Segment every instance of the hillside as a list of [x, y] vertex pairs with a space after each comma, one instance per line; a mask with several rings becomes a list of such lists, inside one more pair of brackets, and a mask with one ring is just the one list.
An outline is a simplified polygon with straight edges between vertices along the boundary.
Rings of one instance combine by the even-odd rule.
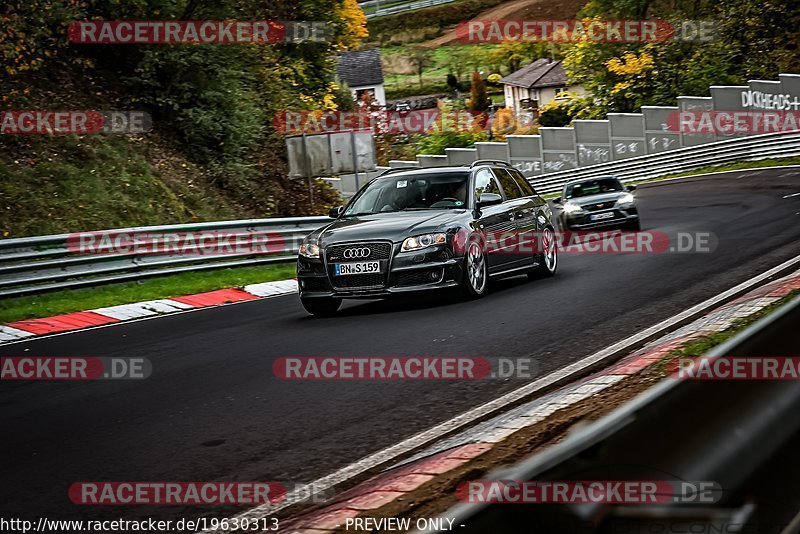
[[[313, 209], [306, 180], [288, 180], [284, 141], [271, 126], [272, 117], [284, 109], [314, 109], [344, 100], [333, 84], [334, 52], [358, 45], [363, 33], [363, 21], [352, 17], [342, 0], [322, 0], [272, 3], [267, 7], [255, 0], [223, 0], [213, 3], [151, 0], [111, 6], [103, 0], [61, 2], [54, 0], [7, 0], [0, 9], [5, 31], [0, 33], [0, 92], [4, 119], [22, 111], [139, 111], [152, 116], [153, 129], [136, 135], [95, 133], [80, 135], [0, 134], [0, 235], [7, 238], [131, 226], [242, 218], [320, 214], [339, 201], [337, 193], [323, 181], [315, 184]], [[328, 41], [294, 44], [274, 43], [258, 46], [185, 43], [98, 46], [72, 43], [66, 37], [71, 22], [86, 20], [328, 20], [338, 25]]]
[[[520, 19], [547, 20], [564, 20], [576, 18], [577, 14], [585, 4], [587, 0], [563, 0], [556, 2], [549, 0], [511, 0], [489, 9], [484, 10], [472, 18], [479, 20], [497, 20]], [[425, 42], [425, 46], [432, 48], [459, 43], [454, 27], [450, 27], [440, 36]]]

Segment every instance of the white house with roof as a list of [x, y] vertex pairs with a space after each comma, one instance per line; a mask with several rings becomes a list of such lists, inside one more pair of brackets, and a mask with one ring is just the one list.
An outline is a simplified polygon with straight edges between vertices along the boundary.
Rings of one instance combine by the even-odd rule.
[[569, 83], [561, 62], [547, 58], [539, 59], [528, 65], [503, 78], [498, 82], [504, 86], [504, 98], [506, 107], [519, 111], [537, 111], [561, 95], [568, 92], [580, 95], [587, 94], [582, 86]]
[[360, 99], [366, 91], [379, 105], [386, 106], [386, 100], [380, 50], [374, 49], [345, 52], [337, 55], [337, 75], [339, 79], [347, 83], [355, 99]]

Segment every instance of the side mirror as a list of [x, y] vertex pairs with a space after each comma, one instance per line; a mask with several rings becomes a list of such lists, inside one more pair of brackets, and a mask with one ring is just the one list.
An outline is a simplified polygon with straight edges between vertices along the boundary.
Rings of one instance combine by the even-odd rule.
[[636, 185], [629, 185], [626, 187], [627, 191], [632, 191], [636, 190]]
[[344, 206], [336, 206], [338, 207], [331, 208], [329, 211], [328, 215], [332, 218], [338, 218], [344, 210]]
[[559, 196], [552, 199], [552, 200], [554, 204], [561, 204], [562, 200], [562, 198], [563, 197]]
[[503, 202], [501, 195], [493, 193], [482, 193], [479, 198], [477, 203], [477, 207], [483, 207], [500, 204]]

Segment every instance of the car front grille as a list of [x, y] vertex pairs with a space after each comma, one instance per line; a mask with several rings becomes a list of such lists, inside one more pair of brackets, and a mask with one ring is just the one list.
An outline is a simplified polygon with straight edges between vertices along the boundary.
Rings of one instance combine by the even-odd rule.
[[[380, 242], [376, 243], [353, 243], [327, 246], [326, 253], [326, 257], [329, 262], [362, 261], [389, 260], [391, 253], [391, 243], [385, 242]], [[355, 258], [345, 258], [344, 254], [347, 249], [355, 249], [359, 249], [366, 248], [370, 251], [368, 256]]]
[[584, 205], [583, 208], [587, 211], [596, 211], [608, 209], [612, 208], [616, 203], [613, 201], [609, 201], [607, 202]]
[[[325, 253], [328, 264], [328, 270], [332, 284], [335, 289], [354, 290], [368, 290], [381, 289], [386, 286], [388, 268], [393, 245], [389, 242], [358, 242], [333, 245], [326, 248]], [[365, 261], [380, 261], [382, 273], [377, 273], [335, 276], [334, 263], [364, 262]], [[345, 257], [346, 249], [358, 249], [360, 253], [355, 257]], [[369, 250], [369, 254], [364, 254], [364, 250]]]

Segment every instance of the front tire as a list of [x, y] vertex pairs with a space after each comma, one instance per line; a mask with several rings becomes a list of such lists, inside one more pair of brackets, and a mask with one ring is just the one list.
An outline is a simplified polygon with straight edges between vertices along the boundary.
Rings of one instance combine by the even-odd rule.
[[551, 277], [555, 275], [558, 264], [558, 258], [556, 238], [554, 230], [550, 227], [546, 227], [542, 232], [541, 242], [542, 252], [539, 256], [538, 261], [538, 265], [528, 273], [528, 277], [533, 280], [538, 279]]
[[301, 302], [306, 311], [312, 315], [320, 317], [329, 317], [335, 315], [341, 304], [341, 299], [326, 297], [321, 298], [301, 298]]
[[462, 292], [465, 297], [469, 299], [476, 299], [481, 297], [486, 294], [488, 283], [488, 263], [484, 252], [480, 243], [476, 240], [471, 240], [467, 245], [464, 262], [464, 272], [462, 284]]

